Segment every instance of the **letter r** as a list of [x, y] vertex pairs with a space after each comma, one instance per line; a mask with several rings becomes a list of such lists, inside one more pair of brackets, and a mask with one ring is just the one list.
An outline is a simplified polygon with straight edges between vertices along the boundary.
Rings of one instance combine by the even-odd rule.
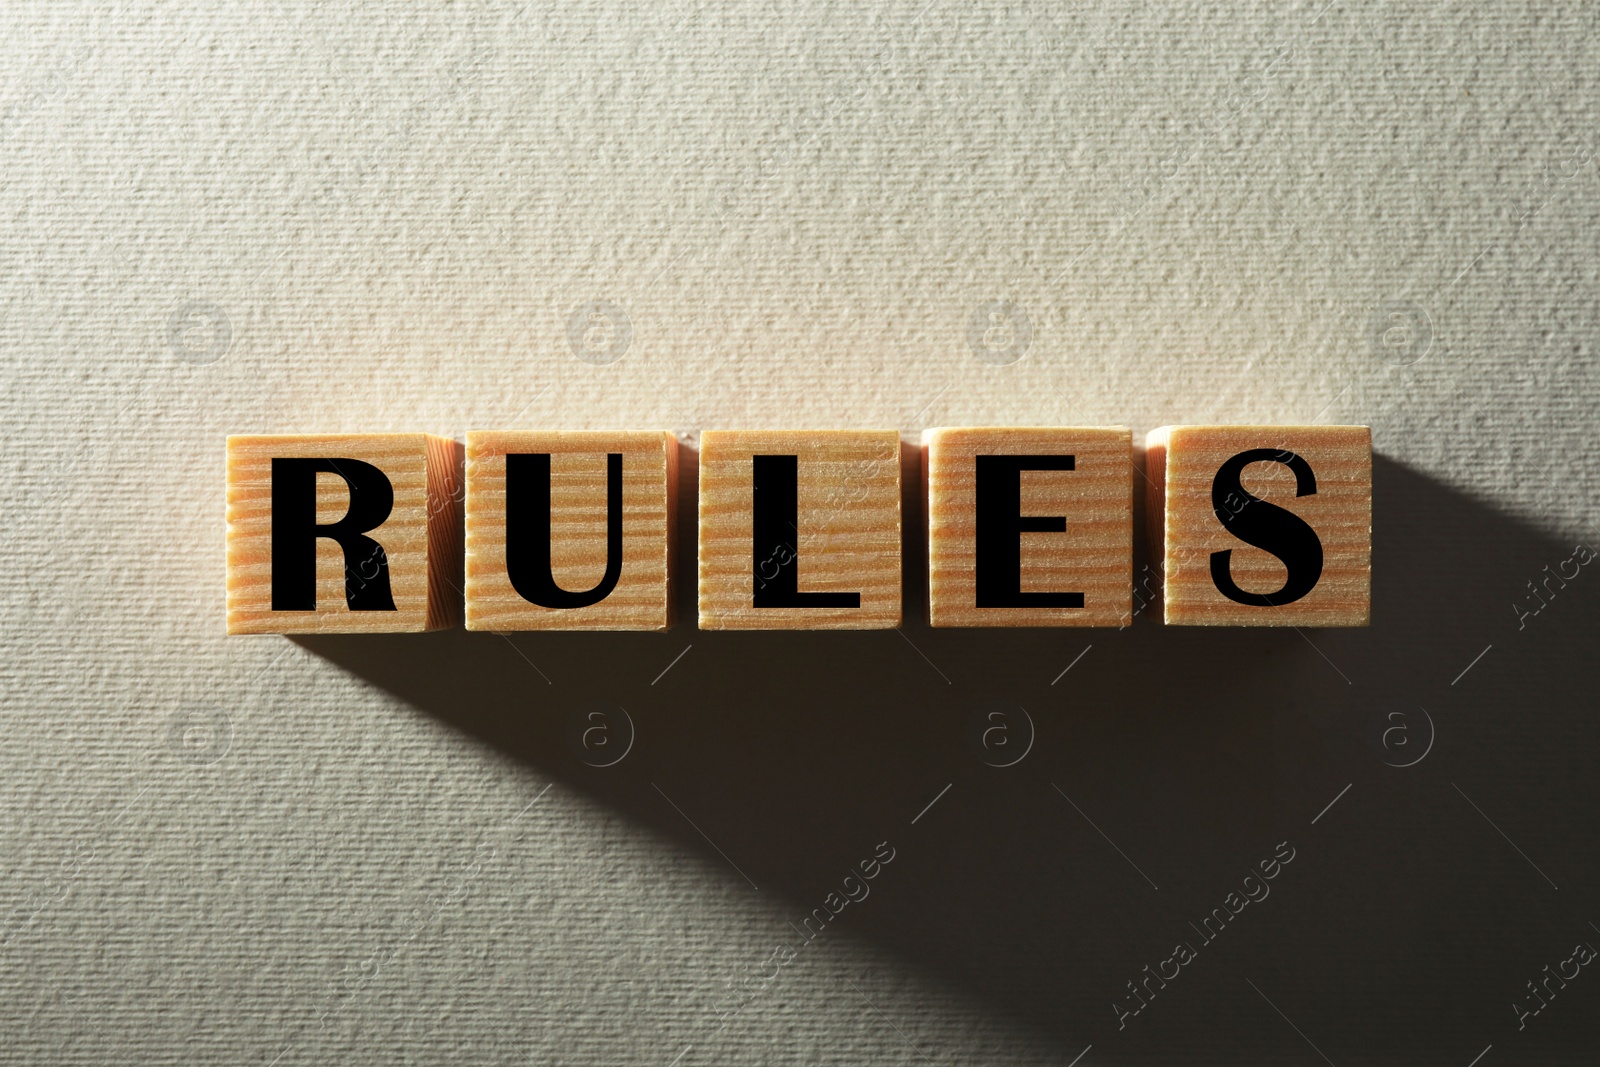
[[[271, 458], [271, 608], [275, 611], [314, 611], [316, 607], [316, 539], [323, 537], [336, 541], [343, 551], [347, 608], [353, 611], [397, 611], [391, 592], [386, 555], [380, 543], [365, 534], [386, 522], [393, 508], [394, 496], [390, 480], [377, 466], [350, 458]], [[347, 514], [333, 524], [318, 524], [316, 474], [333, 473], [344, 479], [350, 492]], [[376, 563], [376, 573], [362, 574], [363, 565]]]

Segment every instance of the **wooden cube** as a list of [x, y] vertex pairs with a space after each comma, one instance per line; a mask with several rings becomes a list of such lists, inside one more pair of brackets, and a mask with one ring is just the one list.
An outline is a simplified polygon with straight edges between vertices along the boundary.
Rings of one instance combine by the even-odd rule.
[[444, 628], [459, 622], [461, 549], [460, 516], [460, 445], [451, 439], [420, 433], [305, 435], [234, 435], [227, 439], [227, 627], [229, 633], [411, 632]]
[[1127, 428], [971, 428], [935, 428], [923, 432], [928, 509], [929, 624], [936, 627], [1124, 626], [1131, 618], [1133, 461], [1131, 433]]
[[673, 560], [678, 442], [669, 432], [489, 432], [468, 433], [466, 454], [466, 627], [470, 630], [666, 630], [670, 624], [669, 575]]
[[1163, 616], [1165, 623], [1185, 625], [1345, 627], [1368, 625], [1370, 612], [1372, 462], [1370, 428], [1360, 426], [1167, 426], [1149, 433], [1146, 446], [1152, 545], [1159, 546], [1163, 567]]
[[699, 624], [702, 629], [858, 629], [898, 627], [901, 620], [901, 477], [899, 432], [885, 431], [706, 431], [702, 436], [699, 463]]

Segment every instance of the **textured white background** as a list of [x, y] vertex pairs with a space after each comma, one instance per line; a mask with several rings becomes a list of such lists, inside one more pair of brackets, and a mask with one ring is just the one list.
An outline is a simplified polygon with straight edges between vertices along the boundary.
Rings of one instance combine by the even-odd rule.
[[[1061, 4], [917, 0], [887, 4], [8, 4], [0, 20], [0, 323], [5, 389], [3, 718], [0, 722], [0, 1062], [1068, 1063], [1197, 1061], [1462, 1063], [1477, 1054], [1553, 1063], [1593, 1057], [1600, 979], [1588, 978], [1520, 1031], [1506, 1006], [1599, 917], [1592, 729], [1593, 576], [1523, 624], [1505, 606], [1592, 530], [1600, 245], [1600, 9], [1591, 4]], [[1379, 495], [1377, 626], [1365, 634], [1172, 636], [1142, 618], [1128, 635], [854, 635], [847, 638], [577, 637], [434, 636], [361, 645], [223, 636], [222, 441], [228, 432], [660, 427], [891, 427], [1000, 423], [1156, 425], [1181, 421], [1365, 422], [1401, 491]], [[1357, 822], [1338, 864], [1309, 845], [1237, 945], [1120, 1031], [1110, 1002], [1279, 840], [1330, 832], [1337, 815]], [[1306, 757], [1296, 700], [1370, 740], [1371, 710], [1412, 679], [1439, 725], [1439, 749], [1412, 771], [1394, 771], [1371, 745]], [[900, 851], [863, 901], [722, 1028], [724, 992], [885, 837]], [[989, 698], [1023, 701], [1039, 726], [1040, 750], [982, 807], [987, 769], [961, 739], [967, 713]], [[640, 726], [636, 749], [616, 768], [583, 767], [561, 726], [591, 699], [624, 705]], [[597, 366], [568, 339], [571, 312], [598, 300], [622, 310], [632, 335], [620, 360]], [[976, 308], [1009, 300], [1032, 340], [1017, 362], [993, 366], [968, 334]], [[1416, 875], [1412, 862], [1438, 835], [1362, 849], [1418, 808], [1451, 843]], [[1385, 521], [1412, 529], [1406, 587], [1385, 584]], [[1516, 564], [1471, 566], [1474, 544], [1520, 550]], [[1481, 882], [1484, 900], [1430, 903], [1437, 888]], [[1210, 701], [1218, 657], [1250, 665]], [[1315, 828], [1307, 820], [1350, 781], [1356, 786]], [[1048, 682], [1090, 641], [1096, 648], [1057, 686]], [[1464, 950], [1494, 928], [1492, 962]], [[1433, 932], [1413, 940], [1397, 906]]]

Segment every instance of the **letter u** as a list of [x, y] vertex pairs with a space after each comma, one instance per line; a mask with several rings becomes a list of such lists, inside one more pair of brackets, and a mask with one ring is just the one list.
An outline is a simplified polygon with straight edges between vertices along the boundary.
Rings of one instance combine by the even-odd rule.
[[506, 569], [511, 585], [522, 598], [546, 608], [561, 609], [583, 608], [599, 602], [611, 593], [620, 578], [622, 563], [623, 510], [622, 453], [607, 453], [607, 551], [605, 572], [599, 583], [590, 590], [579, 592], [564, 591], [556, 583], [552, 574], [551, 455], [547, 453], [510, 453], [506, 454]]

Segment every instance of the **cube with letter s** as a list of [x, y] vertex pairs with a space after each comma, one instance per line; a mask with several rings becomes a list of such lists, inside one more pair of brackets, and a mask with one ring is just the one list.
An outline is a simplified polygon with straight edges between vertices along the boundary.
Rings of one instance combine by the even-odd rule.
[[1369, 623], [1372, 534], [1372, 456], [1370, 428], [1364, 426], [1178, 425], [1151, 431], [1146, 442], [1149, 514], [1152, 543], [1162, 564], [1163, 619], [1168, 625], [1358, 627]]

